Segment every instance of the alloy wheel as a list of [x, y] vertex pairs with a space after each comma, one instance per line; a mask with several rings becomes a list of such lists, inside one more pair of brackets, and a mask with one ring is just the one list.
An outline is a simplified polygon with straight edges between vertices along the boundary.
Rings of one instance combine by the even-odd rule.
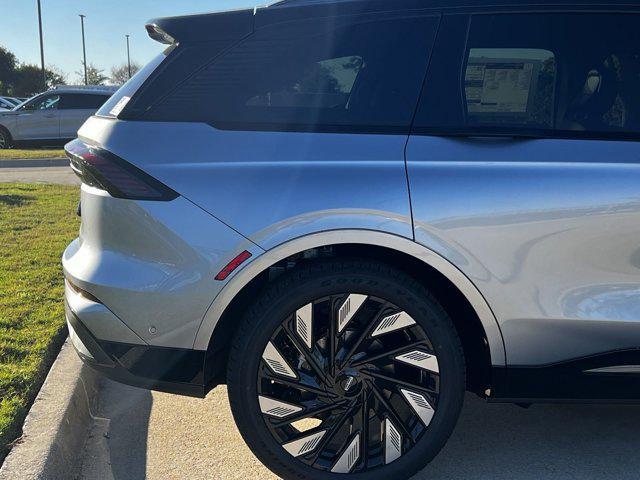
[[319, 470], [336, 473], [364, 472], [393, 462], [411, 450], [426, 432], [437, 408], [440, 389], [440, 377], [437, 359], [431, 342], [423, 329], [409, 314], [382, 298], [354, 293], [346, 293], [321, 298], [302, 306], [285, 318], [270, 338], [264, 350], [258, 373], [257, 386], [259, 407], [268, 430], [285, 451], [305, 464]]

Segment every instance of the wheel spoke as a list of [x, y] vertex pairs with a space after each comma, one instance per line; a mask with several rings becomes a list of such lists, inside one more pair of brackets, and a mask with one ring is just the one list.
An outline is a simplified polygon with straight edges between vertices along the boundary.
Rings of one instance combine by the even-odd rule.
[[374, 395], [385, 410], [385, 412], [392, 420], [394, 424], [399, 426], [403, 431], [403, 435], [407, 437], [412, 443], [415, 443], [413, 436], [406, 427], [404, 423], [400, 418], [393, 407], [390, 404], [384, 397], [384, 395], [379, 390], [377, 386], [372, 383], [371, 388]]
[[348, 366], [356, 367], [371, 363], [384, 358], [391, 357], [416, 348], [417, 347], [423, 347], [429, 343], [425, 340], [419, 341], [404, 345], [403, 346], [382, 352], [373, 356], [360, 359], [354, 362], [350, 362]]
[[342, 368], [346, 365], [355, 353], [362, 343], [370, 334], [375, 325], [375, 322], [371, 322], [361, 333], [349, 350], [342, 359], [340, 363]]
[[361, 455], [360, 461], [364, 463], [364, 468], [367, 469], [368, 459], [369, 437], [369, 399], [372, 394], [369, 389], [364, 389], [362, 395], [362, 436], [360, 445]]
[[329, 321], [329, 373], [331, 376], [335, 376], [336, 356], [338, 339], [337, 334], [337, 317], [335, 308], [331, 304], [331, 311]]
[[371, 377], [375, 380], [380, 380], [383, 382], [396, 386], [401, 386], [424, 393], [431, 395], [436, 395], [437, 392], [429, 388], [409, 382], [392, 377], [376, 372], [369, 370], [362, 370], [362, 373], [367, 376]]
[[304, 345], [300, 342], [296, 333], [290, 330], [289, 326], [285, 324], [284, 328], [287, 335], [288, 340], [292, 342], [296, 348], [305, 359], [307, 363], [322, 382], [326, 385], [332, 386], [332, 383], [323, 370], [318, 364], [312, 353], [308, 351]]
[[298, 381], [288, 380], [284, 378], [268, 373], [264, 375], [266, 379], [280, 384], [289, 387], [315, 394], [322, 397], [332, 398], [336, 398], [338, 396], [331, 392], [327, 391], [315, 386], [309, 384], [302, 381]]
[[352, 416], [352, 411], [358, 400], [352, 400], [351, 403], [346, 406], [345, 410], [335, 421], [332, 426], [328, 429], [327, 433], [322, 440], [319, 446], [313, 456], [310, 463], [311, 465], [315, 464], [318, 458], [321, 454], [327, 445], [335, 436], [347, 420], [349, 418]]
[[338, 409], [342, 406], [347, 403], [347, 399], [336, 403], [328, 404], [322, 404], [318, 406], [311, 408], [307, 408], [303, 411], [294, 415], [291, 415], [283, 419], [279, 420], [272, 421], [273, 426], [277, 428], [281, 427], [284, 425], [294, 423], [301, 420], [333, 410]]

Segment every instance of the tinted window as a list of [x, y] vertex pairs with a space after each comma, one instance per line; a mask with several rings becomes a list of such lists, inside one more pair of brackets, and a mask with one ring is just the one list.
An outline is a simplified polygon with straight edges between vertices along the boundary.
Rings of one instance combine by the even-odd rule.
[[97, 110], [111, 97], [107, 95], [89, 94], [63, 94], [60, 109], [78, 109]]
[[105, 116], [117, 116], [124, 108], [130, 99], [140, 88], [149, 77], [160, 65], [166, 57], [165, 53], [161, 53], [141, 69], [101, 106], [96, 115]]
[[416, 123], [418, 129], [470, 132], [520, 133], [537, 135], [584, 136], [634, 135], [640, 132], [640, 99], [637, 93], [640, 89], [640, 16], [633, 14], [572, 14], [477, 15], [472, 17], [467, 44], [463, 48], [459, 40], [440, 46], [454, 59], [442, 63], [441, 68], [429, 72]]
[[42, 97], [38, 97], [28, 104], [26, 104], [24, 108], [31, 110], [52, 110], [57, 109], [60, 99], [60, 95], [50, 95]]
[[391, 17], [384, 15], [314, 19], [265, 27], [190, 78], [171, 94], [155, 104], [146, 118], [155, 120], [196, 121], [208, 122], [219, 128], [280, 130], [315, 129], [334, 131], [352, 131], [376, 129], [406, 130], [412, 119], [436, 29], [437, 16]]
[[279, 90], [262, 93], [248, 100], [245, 105], [251, 107], [278, 108], [282, 107], [297, 108], [345, 108], [358, 75], [364, 64], [362, 57], [355, 56], [324, 60], [311, 64], [300, 73], [299, 77], [291, 79], [289, 83], [284, 85]]

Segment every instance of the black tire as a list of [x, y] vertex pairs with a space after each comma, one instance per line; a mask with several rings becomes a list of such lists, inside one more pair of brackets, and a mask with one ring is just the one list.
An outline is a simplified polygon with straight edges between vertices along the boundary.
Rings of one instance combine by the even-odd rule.
[[[437, 455], [448, 439], [458, 419], [464, 396], [465, 384], [465, 365], [462, 346], [450, 318], [431, 294], [417, 281], [392, 266], [370, 260], [352, 259], [336, 259], [301, 265], [278, 279], [263, 292], [246, 314], [233, 341], [228, 364], [228, 392], [234, 419], [245, 441], [256, 456], [274, 473], [286, 479], [326, 479], [347, 478], [355, 480], [407, 479], [424, 467]], [[426, 333], [439, 367], [438, 374], [419, 372], [420, 381], [433, 375], [437, 377], [438, 393], [435, 412], [428, 423], [417, 439], [402, 438], [410, 447], [396, 460], [387, 464], [382, 463], [369, 467], [359, 458], [348, 475], [331, 473], [331, 469], [318, 464], [308, 465], [314, 455], [324, 458], [333, 452], [342, 461], [354, 443], [347, 443], [341, 455], [336, 449], [328, 453], [318, 452], [296, 458], [286, 451], [268, 425], [258, 400], [259, 391], [263, 384], [258, 381], [259, 372], [276, 373], [261, 358], [276, 331], [286, 336], [286, 321], [296, 322], [295, 312], [310, 302], [315, 316], [317, 299], [331, 298], [346, 293], [357, 292], [372, 302], [386, 300], [415, 319], [413, 327], [404, 327], [407, 332], [393, 331], [393, 336], [412, 335], [413, 329]], [[368, 393], [375, 381], [371, 378], [354, 380], [361, 381], [362, 411], [362, 432], [355, 435], [370, 440], [379, 430], [380, 446], [383, 441], [383, 418], [400, 420], [402, 416], [391, 417], [391, 412], [379, 415], [366, 398], [373, 398], [381, 409], [380, 397]], [[369, 346], [375, 343], [372, 332], [363, 327]], [[411, 418], [411, 411], [419, 418], [415, 407], [400, 405], [409, 411], [405, 418]], [[332, 377], [331, 384], [337, 389], [345, 384]], [[388, 317], [379, 317], [371, 323], [378, 322], [377, 331]], [[365, 450], [368, 459], [380, 449]], [[408, 433], [418, 429], [415, 420], [411, 429], [402, 430]], [[336, 432], [344, 432], [347, 427], [339, 427], [336, 419]], [[380, 421], [380, 428], [371, 428], [371, 422]], [[348, 340], [347, 328], [343, 327], [344, 343]], [[405, 365], [393, 368], [396, 376], [396, 369], [412, 369]], [[314, 348], [328, 344], [321, 339]], [[332, 326], [336, 314], [328, 314]], [[302, 356], [299, 344], [294, 355]], [[354, 430], [354, 415], [348, 431]], [[299, 379], [303, 375], [299, 365]], [[345, 412], [352, 406], [343, 406]]]
[[12, 139], [10, 133], [5, 129], [1, 127], [0, 128], [0, 149], [8, 149], [12, 147]]

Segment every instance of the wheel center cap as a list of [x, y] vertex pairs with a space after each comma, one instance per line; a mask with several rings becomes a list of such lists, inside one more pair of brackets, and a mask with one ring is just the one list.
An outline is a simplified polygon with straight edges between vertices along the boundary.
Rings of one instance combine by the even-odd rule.
[[343, 394], [349, 396], [357, 394], [361, 388], [361, 380], [357, 375], [346, 374], [339, 377], [337, 383], [342, 391]]

